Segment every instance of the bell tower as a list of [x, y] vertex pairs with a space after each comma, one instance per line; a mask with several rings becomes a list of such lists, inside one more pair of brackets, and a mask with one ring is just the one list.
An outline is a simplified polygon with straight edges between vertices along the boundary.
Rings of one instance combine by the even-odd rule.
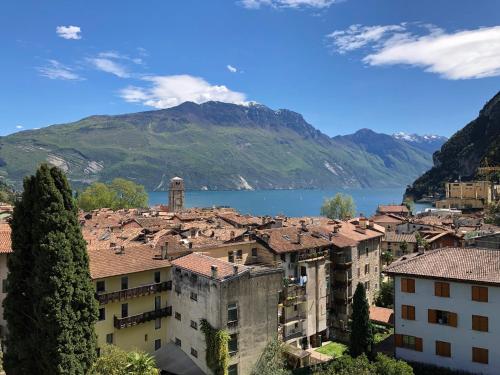
[[174, 212], [180, 211], [184, 209], [184, 198], [185, 194], [184, 183], [183, 179], [179, 177], [175, 177], [170, 180], [169, 191], [169, 211]]

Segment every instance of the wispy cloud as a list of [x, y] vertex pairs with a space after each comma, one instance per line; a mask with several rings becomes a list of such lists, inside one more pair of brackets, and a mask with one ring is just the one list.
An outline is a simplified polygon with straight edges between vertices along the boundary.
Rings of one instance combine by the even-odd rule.
[[77, 26], [57, 26], [56, 29], [56, 33], [61, 37], [65, 39], [71, 39], [76, 40], [81, 39], [81, 28]]
[[120, 95], [125, 101], [130, 102], [142, 103], [144, 105], [160, 109], [173, 107], [187, 101], [191, 101], [197, 103], [203, 103], [209, 101], [218, 101], [239, 104], [247, 104], [246, 94], [230, 90], [225, 85], [212, 85], [202, 78], [188, 75], [172, 75], [170, 76], [153, 76], [142, 78], [149, 84], [145, 87], [131, 86], [125, 88], [120, 91]]
[[241, 0], [240, 2], [243, 7], [250, 9], [258, 9], [263, 6], [267, 6], [277, 8], [301, 8], [306, 7], [319, 9], [328, 7], [335, 3], [339, 2], [339, 0]]
[[16, 125], [16, 129], [22, 129], [25, 128], [21, 125]]
[[421, 25], [413, 30], [406, 24], [381, 26], [368, 26], [354, 25], [345, 30], [339, 30], [327, 35], [331, 47], [337, 52], [341, 54], [366, 47], [362, 61], [371, 66], [394, 65], [399, 64], [422, 67], [425, 71], [438, 74], [445, 79], [458, 80], [500, 76], [500, 26], [486, 27], [470, 30], [462, 30], [454, 32], [447, 32], [433, 25]]
[[38, 67], [37, 69], [41, 76], [51, 79], [58, 80], [83, 80], [83, 78], [76, 74], [73, 69], [69, 67], [64, 65], [56, 60], [48, 60], [48, 64], [42, 67]]
[[229, 72], [234, 73], [238, 72], [238, 69], [235, 67], [229, 64], [226, 66]]
[[118, 77], [122, 78], [126, 78], [130, 77], [130, 74], [124, 66], [117, 62], [109, 58], [99, 57], [89, 58], [88, 57], [87, 61], [92, 64], [95, 68], [104, 72], [110, 73]]

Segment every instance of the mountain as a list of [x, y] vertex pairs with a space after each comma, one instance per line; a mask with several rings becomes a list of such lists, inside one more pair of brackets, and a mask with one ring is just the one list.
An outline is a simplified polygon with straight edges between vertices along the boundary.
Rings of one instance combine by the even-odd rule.
[[417, 199], [430, 192], [438, 192], [443, 193], [444, 182], [458, 180], [469, 180], [476, 177], [477, 169], [484, 161], [490, 165], [500, 165], [500, 91], [481, 110], [478, 117], [452, 136], [442, 147], [440, 151], [435, 152], [433, 156], [433, 167], [415, 181], [406, 191], [406, 195]]
[[[396, 187], [407, 183], [430, 167], [432, 162], [430, 154], [389, 136], [363, 130], [353, 135], [331, 138], [307, 123], [300, 114], [284, 109], [276, 111], [262, 105], [244, 106], [218, 102], [199, 104], [187, 102], [176, 107], [162, 110], [112, 116], [92, 116], [73, 123], [54, 125], [36, 130], [24, 131], [0, 138], [0, 175], [19, 186], [24, 176], [33, 172], [39, 163], [47, 161], [65, 170], [74, 186], [79, 187], [97, 180], [108, 181], [118, 176], [134, 180], [145, 185], [148, 190], [164, 190], [170, 177], [177, 175], [184, 177], [187, 189], [250, 189], [352, 187]], [[388, 143], [377, 148], [378, 139]]]
[[399, 140], [403, 141], [415, 147], [430, 153], [440, 150], [442, 146], [448, 139], [447, 137], [432, 134], [422, 135], [412, 134], [408, 134], [403, 132], [393, 133], [392, 137]]

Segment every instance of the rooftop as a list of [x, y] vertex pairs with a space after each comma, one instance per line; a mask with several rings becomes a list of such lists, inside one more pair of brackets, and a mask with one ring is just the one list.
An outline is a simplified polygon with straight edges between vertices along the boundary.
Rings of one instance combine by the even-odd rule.
[[401, 213], [401, 212], [405, 213], [409, 213], [409, 212], [408, 208], [404, 205], [379, 205], [377, 211], [381, 213]]
[[11, 229], [9, 224], [7, 223], [0, 223], [0, 254], [5, 253], [5, 254], [12, 253], [11, 242]]
[[422, 254], [416, 253], [400, 258], [388, 266], [384, 272], [390, 275], [408, 275], [429, 278], [447, 279], [459, 281], [483, 283], [496, 284], [500, 284], [500, 250], [476, 248], [442, 248], [429, 251]]
[[240, 275], [251, 270], [248, 266], [239, 265], [235, 274], [235, 264], [201, 254], [197, 253], [192, 253], [176, 259], [170, 262], [174, 266], [197, 274], [208, 278], [212, 278], [212, 266], [217, 266], [217, 276], [215, 280], [222, 281], [235, 275]]

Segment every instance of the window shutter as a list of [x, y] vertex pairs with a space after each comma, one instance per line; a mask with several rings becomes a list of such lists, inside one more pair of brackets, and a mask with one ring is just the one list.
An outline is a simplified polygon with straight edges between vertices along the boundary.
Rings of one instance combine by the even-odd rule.
[[478, 301], [480, 297], [479, 296], [479, 288], [477, 286], [473, 286], [471, 287], [472, 291], [472, 300], [477, 301]]
[[403, 342], [403, 338], [401, 334], [396, 334], [394, 335], [395, 339], [395, 346], [398, 347], [402, 347]]
[[437, 282], [435, 282], [434, 285], [435, 292], [435, 296], [441, 296], [441, 283]]
[[407, 292], [407, 279], [405, 278], [401, 278], [401, 291], [403, 292]]
[[415, 338], [415, 350], [421, 352], [423, 351], [423, 342], [422, 338]]
[[451, 313], [451, 311], [448, 315], [449, 317], [448, 321], [449, 325], [453, 327], [457, 327], [457, 319], [458, 321], [457, 314], [455, 313]]
[[409, 306], [409, 312], [408, 310], [409, 316], [409, 318], [407, 319], [414, 320], [415, 320], [415, 307], [413, 306]]
[[437, 323], [437, 317], [436, 310], [428, 309], [428, 322], [431, 323]]
[[442, 285], [441, 289], [442, 297], [450, 297], [450, 284], [448, 283], [441, 283]]
[[402, 305], [401, 314], [401, 318], [403, 319], [407, 319], [407, 307], [406, 305]]
[[415, 280], [413, 279], [408, 279], [408, 292], [411, 293], [415, 293]]

